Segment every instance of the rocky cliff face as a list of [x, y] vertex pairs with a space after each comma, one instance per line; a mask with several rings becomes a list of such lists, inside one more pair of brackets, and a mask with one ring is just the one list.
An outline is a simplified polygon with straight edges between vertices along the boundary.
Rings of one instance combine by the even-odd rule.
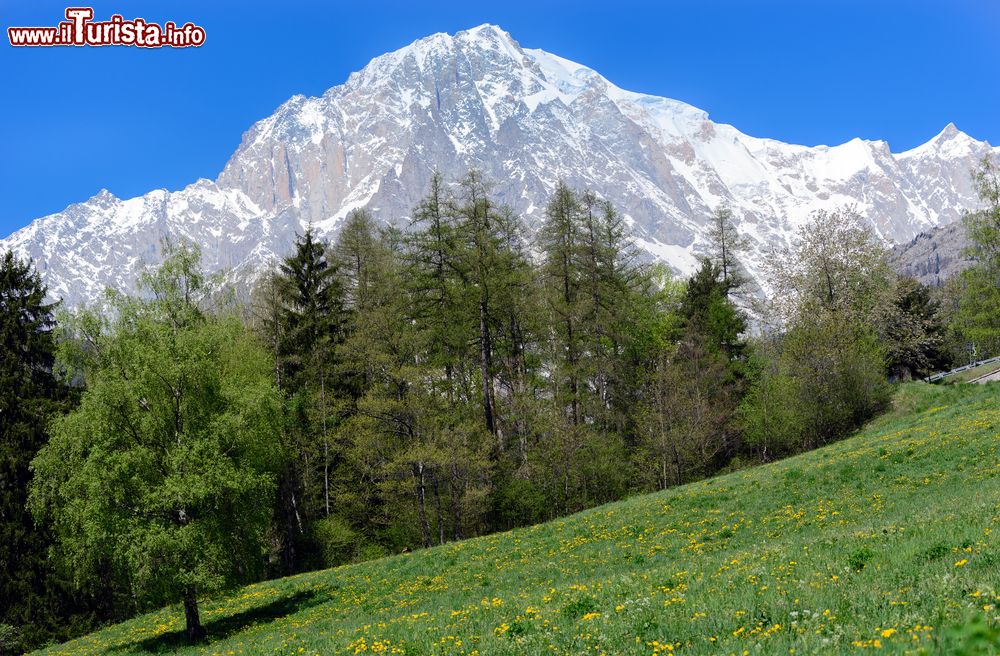
[[962, 253], [968, 244], [962, 222], [954, 222], [919, 234], [907, 243], [897, 245], [891, 250], [890, 260], [893, 267], [900, 274], [914, 278], [927, 285], [939, 287], [948, 279], [972, 264]]
[[37, 221], [0, 242], [0, 246], [34, 258], [54, 294], [74, 303], [92, 300], [106, 285], [129, 290], [143, 266], [158, 261], [161, 236], [189, 238], [202, 245], [208, 269], [228, 268], [245, 277], [289, 250], [295, 234], [310, 224], [331, 238], [350, 209], [366, 206], [383, 222], [404, 222], [436, 169], [453, 178], [476, 166], [497, 182], [496, 194], [523, 216], [530, 231], [539, 226], [548, 196], [559, 179], [598, 191], [627, 215], [639, 246], [683, 274], [691, 271], [705, 243], [706, 219], [717, 206], [728, 205], [754, 246], [745, 263], [752, 275], [759, 275], [770, 248], [787, 243], [812, 211], [854, 205], [888, 243], [907, 242], [920, 233], [955, 221], [963, 210], [977, 205], [969, 174], [978, 159], [1000, 151], [949, 126], [926, 145], [893, 155], [885, 142], [854, 140], [838, 146], [805, 147], [746, 135], [731, 126], [712, 122], [705, 112], [679, 101], [622, 90], [591, 69], [543, 51], [523, 48], [501, 28], [485, 25], [453, 35], [436, 34], [379, 58], [318, 98], [294, 97], [251, 128], [215, 182], [202, 180], [178, 192], [157, 191], [123, 202], [106, 192]]

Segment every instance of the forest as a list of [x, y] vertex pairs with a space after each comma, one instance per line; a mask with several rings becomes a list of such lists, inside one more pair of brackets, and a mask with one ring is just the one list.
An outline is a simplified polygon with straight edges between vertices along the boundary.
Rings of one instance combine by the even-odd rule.
[[203, 272], [196, 244], [164, 242], [164, 264], [147, 270], [135, 295], [109, 291], [98, 306], [69, 309], [53, 304], [35, 266], [8, 252], [0, 257], [0, 558], [7, 566], [0, 584], [0, 650], [21, 651], [71, 637], [163, 604], [183, 603], [189, 640], [203, 637], [198, 601], [243, 583], [357, 562], [550, 520], [596, 505], [787, 457], [844, 438], [889, 407], [893, 384], [966, 363], [969, 344], [982, 356], [1000, 354], [1000, 184], [995, 164], [986, 159], [974, 176], [984, 208], [964, 216], [974, 265], [936, 290], [895, 274], [869, 220], [850, 208], [814, 214], [790, 247], [774, 252], [764, 297], [740, 263], [748, 245], [726, 207], [709, 216], [712, 244], [687, 280], [641, 257], [617, 208], [591, 192], [559, 184], [548, 201], [543, 225], [533, 235], [514, 212], [496, 199], [491, 182], [474, 169], [457, 181], [436, 175], [409, 219], [397, 225], [360, 208], [350, 213], [332, 244], [305, 229], [290, 252], [246, 292]]

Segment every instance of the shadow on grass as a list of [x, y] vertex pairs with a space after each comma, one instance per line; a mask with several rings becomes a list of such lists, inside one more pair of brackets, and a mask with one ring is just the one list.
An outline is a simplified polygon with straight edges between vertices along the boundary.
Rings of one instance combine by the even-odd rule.
[[184, 629], [163, 634], [155, 637], [137, 640], [119, 647], [116, 651], [134, 652], [138, 650], [153, 653], [171, 653], [182, 648], [208, 644], [231, 636], [259, 624], [265, 624], [322, 603], [324, 599], [314, 590], [306, 590], [273, 601], [269, 603], [205, 622], [204, 627], [207, 633], [206, 639], [194, 645], [188, 641]]

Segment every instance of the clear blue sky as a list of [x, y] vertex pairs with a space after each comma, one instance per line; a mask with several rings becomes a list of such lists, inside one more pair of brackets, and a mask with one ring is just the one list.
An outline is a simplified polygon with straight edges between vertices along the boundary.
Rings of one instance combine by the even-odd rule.
[[854, 137], [887, 140], [893, 151], [905, 150], [931, 138], [950, 121], [974, 137], [1000, 143], [1000, 4], [994, 0], [850, 0], [630, 2], [463, 1], [351, 2], [180, 0], [153, 2], [138, 0], [93, 1], [97, 20], [116, 13], [160, 23], [193, 21], [207, 29], [207, 44], [197, 49], [78, 48], [14, 49], [7, 44], [6, 27], [13, 25], [55, 25], [67, 4], [43, 0], [0, 0], [0, 67], [4, 100], [0, 105], [0, 236], [106, 188], [124, 199], [157, 188], [178, 189], [200, 177], [214, 178], [240, 141], [242, 132], [295, 93], [318, 95], [376, 56], [438, 31], [452, 32], [486, 22], [499, 24], [525, 47], [539, 47], [592, 67], [623, 88], [680, 99], [708, 111], [713, 120], [730, 123], [749, 134], [811, 145], [840, 143]]

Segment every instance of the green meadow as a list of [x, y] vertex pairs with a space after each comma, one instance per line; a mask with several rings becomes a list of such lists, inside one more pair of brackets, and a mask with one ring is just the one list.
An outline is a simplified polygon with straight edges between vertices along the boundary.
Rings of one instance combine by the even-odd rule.
[[49, 649], [48, 654], [356, 654], [595, 654], [836, 654], [841, 653], [1000, 654], [1000, 384], [933, 386], [915, 382], [898, 388], [893, 410], [854, 437], [796, 457], [596, 508], [550, 523], [369, 562], [261, 583], [203, 602], [203, 617], [210, 639], [192, 647], [183, 642], [183, 609], [173, 606]]

